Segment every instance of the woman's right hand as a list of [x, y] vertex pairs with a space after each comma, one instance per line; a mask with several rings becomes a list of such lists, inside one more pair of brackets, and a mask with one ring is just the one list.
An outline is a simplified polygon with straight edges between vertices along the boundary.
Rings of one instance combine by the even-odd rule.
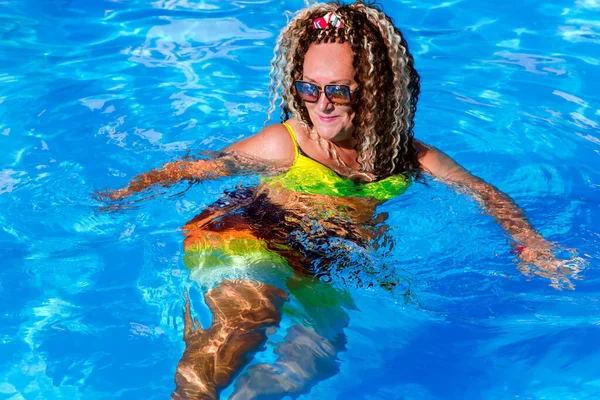
[[105, 201], [118, 201], [126, 198], [130, 196], [132, 193], [128, 188], [125, 188], [121, 189], [111, 190], [103, 192], [98, 192], [97, 194], [99, 199]]

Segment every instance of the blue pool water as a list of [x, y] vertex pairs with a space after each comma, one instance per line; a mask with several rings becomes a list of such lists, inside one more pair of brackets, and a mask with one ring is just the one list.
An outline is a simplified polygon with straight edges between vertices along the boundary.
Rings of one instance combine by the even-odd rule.
[[[211, 316], [199, 306], [203, 296], [183, 265], [182, 226], [229, 189], [254, 183], [251, 177], [201, 183], [186, 191], [183, 185], [120, 212], [103, 212], [91, 193], [106, 187], [122, 187], [136, 174], [192, 152], [219, 149], [260, 129], [266, 117], [269, 62], [276, 35], [285, 22], [284, 12], [301, 9], [304, 1], [240, 0], [0, 0], [0, 399], [166, 399], [174, 388], [173, 375], [184, 348], [182, 314], [184, 290], [188, 290], [201, 321], [206, 324]], [[339, 355], [340, 373], [316, 385], [305, 399], [600, 399], [600, 169], [600, 4], [599, 0], [450, 1], [382, 0], [382, 5], [406, 35], [423, 81], [415, 131], [418, 138], [445, 151], [463, 165], [513, 197], [545, 237], [566, 247], [577, 249], [583, 271], [573, 278], [576, 291], [557, 291], [544, 278], [520, 274], [504, 232], [473, 200], [436, 182], [412, 185], [407, 193], [383, 205], [393, 242], [366, 256], [376, 268], [384, 262], [410, 285], [411, 295], [407, 302], [401, 293], [349, 287], [357, 307], [350, 314], [347, 349]], [[273, 357], [267, 350], [259, 359]]]

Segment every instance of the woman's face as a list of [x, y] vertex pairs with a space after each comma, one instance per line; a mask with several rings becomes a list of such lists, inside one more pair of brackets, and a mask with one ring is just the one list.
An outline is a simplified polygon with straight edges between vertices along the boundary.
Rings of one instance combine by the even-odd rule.
[[[353, 65], [354, 56], [350, 44], [346, 42], [342, 44], [338, 43], [331, 43], [311, 44], [306, 54], [303, 67], [303, 81], [311, 82], [323, 89], [326, 84], [339, 84], [348, 85], [351, 90], [356, 90], [359, 84], [354, 80], [355, 72]], [[317, 103], [304, 102], [312, 123], [319, 135], [324, 138], [342, 145], [347, 143], [349, 146], [353, 146], [353, 134], [354, 130], [353, 119], [355, 114], [352, 106], [343, 106], [332, 104], [322, 92]]]

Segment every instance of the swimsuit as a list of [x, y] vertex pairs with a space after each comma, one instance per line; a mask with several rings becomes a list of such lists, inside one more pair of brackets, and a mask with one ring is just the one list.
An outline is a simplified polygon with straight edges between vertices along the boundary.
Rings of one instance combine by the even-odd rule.
[[263, 179], [264, 183], [271, 185], [279, 185], [290, 190], [301, 193], [340, 197], [370, 197], [381, 201], [390, 199], [404, 193], [410, 184], [410, 180], [405, 176], [401, 174], [391, 176], [379, 181], [367, 183], [358, 183], [339, 175], [328, 167], [302, 153], [298, 145], [296, 135], [290, 124], [284, 123], [294, 144], [295, 154], [294, 163], [288, 171], [278, 176]]
[[[307, 284], [305, 279], [313, 279], [312, 262], [322, 256], [317, 250], [314, 255], [303, 250], [294, 249], [296, 239], [290, 236], [292, 232], [299, 232], [299, 215], [293, 215], [293, 210], [286, 210], [271, 203], [266, 195], [256, 195], [257, 191], [253, 189], [242, 189], [231, 193], [207, 208], [184, 227], [185, 240], [184, 245], [184, 263], [189, 270], [191, 278], [198, 282], [203, 290], [210, 290], [222, 281], [230, 279], [248, 279], [271, 284], [288, 291], [293, 290], [289, 283], [299, 279], [304, 282], [293, 291], [300, 291], [310, 287], [313, 292], [316, 288]], [[295, 154], [294, 163], [287, 172], [273, 177], [262, 178], [262, 182], [268, 186], [278, 186], [294, 192], [324, 196], [372, 198], [379, 201], [387, 200], [403, 193], [409, 186], [411, 180], [403, 175], [395, 175], [376, 182], [358, 183], [339, 175], [328, 167], [302, 153], [298, 145], [295, 132], [289, 124], [284, 123], [294, 144]], [[328, 219], [345, 220], [343, 206], [323, 214], [307, 215], [308, 219], [321, 223]], [[363, 240], [350, 233], [339, 233], [344, 239], [358, 243]], [[338, 232], [326, 233], [326, 237], [336, 237]], [[327, 293], [334, 288], [323, 288]], [[323, 303], [322, 298], [315, 303]]]

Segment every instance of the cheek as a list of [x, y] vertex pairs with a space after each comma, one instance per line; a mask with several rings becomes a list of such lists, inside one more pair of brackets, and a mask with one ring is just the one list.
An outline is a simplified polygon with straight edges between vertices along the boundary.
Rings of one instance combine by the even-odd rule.
[[305, 110], [305, 111], [312, 120], [312, 116], [314, 113], [314, 104], [308, 103], [300, 103], [300, 107]]
[[356, 114], [354, 110], [352, 109], [350, 109], [346, 114], [348, 119], [350, 123], [353, 123], [353, 121], [355, 117]]
[[312, 103], [305, 103], [305, 107], [309, 114], [312, 115], [315, 113], [316, 104]]

